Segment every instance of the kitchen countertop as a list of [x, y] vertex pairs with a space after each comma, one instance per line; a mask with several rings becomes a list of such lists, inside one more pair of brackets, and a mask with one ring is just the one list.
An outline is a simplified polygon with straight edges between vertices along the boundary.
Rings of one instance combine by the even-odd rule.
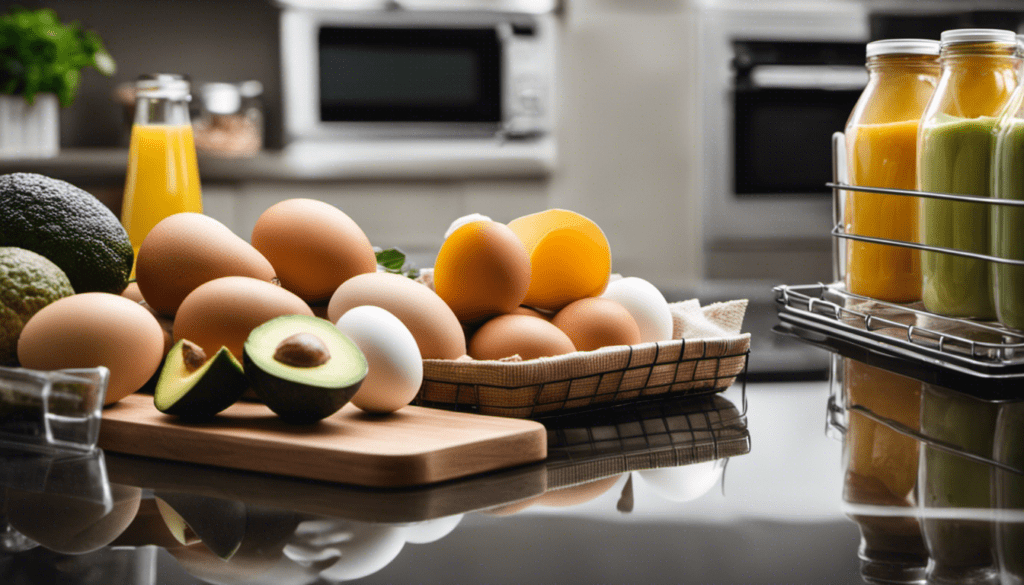
[[[749, 452], [728, 459], [723, 482], [703, 483], [697, 493], [673, 495], [674, 502], [636, 471], [611, 479], [615, 484], [597, 497], [575, 506], [537, 504], [517, 511], [498, 496], [503, 490], [514, 504], [530, 492], [527, 471], [510, 471], [474, 496], [480, 504], [466, 503], [470, 510], [447, 519], [458, 524], [448, 534], [431, 542], [396, 544], [381, 536], [380, 554], [357, 567], [334, 568], [333, 575], [369, 572], [365, 582], [398, 583], [540, 582], [859, 583], [857, 527], [841, 511], [842, 478], [841, 443], [825, 435], [824, 424], [828, 401], [828, 383], [748, 384], [746, 426], [751, 446]], [[218, 572], [187, 561], [182, 565], [166, 549], [106, 547], [86, 555], [64, 556], [39, 548], [14, 555], [0, 553], [0, 581], [12, 584], [45, 582], [32, 579], [49, 571], [74, 570], [109, 576], [102, 582], [112, 582], [126, 562], [135, 567], [155, 565], [156, 581], [141, 579], [122, 582], [173, 584], [250, 581], [214, 576]], [[336, 508], [336, 527], [356, 532], [367, 528], [376, 508], [391, 528], [432, 522], [401, 522], [425, 513], [414, 492], [379, 493], [377, 502], [348, 507], [344, 499], [367, 495], [364, 490], [324, 489], [317, 496], [296, 487], [293, 504], [308, 511], [315, 502], [325, 509]], [[145, 461], [109, 453], [104, 456], [112, 480], [147, 476]], [[628, 476], [632, 476], [633, 503], [631, 512], [618, 510]], [[742, 382], [724, 393], [726, 399], [742, 411]], [[286, 580], [278, 575], [274, 583], [333, 582], [309, 580]], [[262, 476], [242, 473], [258, 490]], [[87, 582], [63, 576], [64, 583]], [[471, 510], [483, 504], [491, 511]]]
[[[545, 420], [550, 450], [545, 462], [422, 488], [387, 490], [349, 487], [105, 453], [99, 456], [104, 476], [117, 493], [142, 494], [137, 520], [110, 545], [84, 554], [66, 555], [23, 541], [0, 516], [0, 575], [0, 582], [13, 585], [60, 582], [189, 585], [204, 583], [332, 583], [357, 579], [366, 583], [783, 583], [862, 584], [862, 571], [889, 569], [884, 563], [861, 565], [861, 534], [850, 513], [872, 530], [872, 556], [891, 560], [892, 552], [917, 547], [912, 576], [925, 574], [923, 546], [946, 564], [981, 558], [990, 583], [1000, 582], [991, 571], [1021, 571], [1008, 562], [1024, 548], [1024, 505], [1015, 499], [1024, 471], [1005, 429], [1024, 417], [1023, 401], [989, 402], [863, 367], [850, 371], [844, 394], [826, 382], [739, 382], [719, 396], [670, 399]], [[197, 497], [206, 516], [229, 518], [244, 509], [246, 537], [230, 562], [217, 559], [202, 542], [181, 547], [158, 521], [163, 537], [135, 528], [145, 509], [156, 518], [154, 494], [170, 502]], [[88, 533], [67, 534], [60, 526], [74, 511], [8, 490], [6, 514], [11, 518], [28, 501], [39, 534], [59, 544]], [[685, 428], [693, 445], [673, 434], [673, 466], [651, 472], [650, 461], [663, 460], [667, 450], [654, 428]], [[1001, 463], [960, 462], [958, 452], [971, 450], [984, 459], [1001, 458]], [[6, 480], [26, 481], [32, 473], [9, 473]], [[979, 500], [971, 487], [981, 485], [986, 496]], [[58, 485], [62, 474], [47, 469]], [[942, 450], [928, 447], [938, 437]]]
[[[436, 180], [497, 177], [538, 178], [546, 176], [552, 171], [555, 159], [554, 144], [542, 145], [540, 156], [537, 146], [530, 143], [508, 142], [497, 148], [481, 148], [478, 143], [444, 141], [434, 144], [421, 142], [404, 144], [392, 142], [376, 144], [372, 142], [344, 145], [305, 146], [288, 150], [264, 150], [250, 158], [225, 158], [200, 153], [198, 159], [200, 175], [204, 181], [229, 182], [274, 180], [279, 181], [331, 181], [381, 179], [410, 180]], [[128, 152], [127, 148], [68, 148], [51, 158], [0, 159], [0, 174], [15, 172], [32, 172], [54, 176], [73, 182], [102, 183], [123, 183], [127, 166]]]

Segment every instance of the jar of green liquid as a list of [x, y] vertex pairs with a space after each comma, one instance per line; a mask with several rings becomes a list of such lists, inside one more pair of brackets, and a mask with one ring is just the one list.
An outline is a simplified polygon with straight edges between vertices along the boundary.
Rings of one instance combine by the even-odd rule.
[[[991, 197], [990, 168], [995, 124], [1017, 84], [1021, 59], [1017, 52], [1016, 34], [1012, 31], [991, 29], [959, 29], [942, 32], [940, 55], [941, 75], [938, 86], [922, 116], [918, 138], [918, 188], [925, 191], [983, 197]], [[923, 302], [928, 310], [942, 315], [990, 320], [996, 317], [989, 262], [936, 252], [923, 252], [922, 256]], [[921, 208], [920, 236], [923, 244], [983, 254], [990, 254], [990, 205], [924, 198]]]
[[[996, 126], [992, 160], [992, 196], [1000, 199], [1024, 200], [1024, 84], [1017, 87]], [[1024, 329], [1024, 267], [997, 263], [992, 263], [992, 274], [996, 313], [1000, 323], [1012, 328]], [[992, 205], [990, 210], [991, 226], [991, 255], [1014, 260], [1024, 260], [1024, 207]]]

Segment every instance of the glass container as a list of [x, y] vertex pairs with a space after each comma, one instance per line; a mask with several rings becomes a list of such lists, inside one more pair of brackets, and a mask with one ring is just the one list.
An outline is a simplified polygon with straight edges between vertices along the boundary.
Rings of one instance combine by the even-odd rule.
[[[996, 198], [1024, 201], [1024, 82], [1015, 90], [995, 128], [995, 139], [992, 158], [992, 196]], [[1024, 267], [992, 263], [992, 276], [996, 316], [1002, 324], [1017, 329], [1024, 329]], [[1014, 260], [1024, 260], [1024, 207], [1014, 207], [1002, 205], [992, 205], [990, 210], [991, 220], [991, 255]]]
[[[866, 47], [868, 82], [845, 126], [848, 179], [850, 185], [911, 190], [916, 188], [916, 147], [919, 119], [936, 87], [939, 76], [939, 42], [919, 39], [891, 39], [868, 43]], [[907, 248], [852, 240], [846, 244], [846, 285], [850, 292], [886, 301], [909, 302], [921, 300], [921, 279], [919, 251]], [[882, 194], [847, 192], [845, 210], [846, 233], [910, 242], [918, 242], [918, 201], [912, 198]]]
[[137, 257], [140, 245], [151, 229], [165, 217], [182, 212], [202, 212], [201, 191], [193, 133], [189, 115], [190, 83], [183, 77], [173, 73], [142, 76], [137, 83], [137, 98], [129, 152], [127, 173], [121, 218]]
[[101, 414], [110, 372], [103, 366], [97, 368], [61, 370], [48, 372], [17, 368], [0, 367], [0, 445], [17, 445], [87, 451], [95, 449], [98, 440]]
[[[1015, 32], [995, 29], [959, 29], [943, 32], [940, 59], [942, 71], [939, 83], [922, 117], [918, 137], [918, 187], [925, 191], [982, 197], [991, 196], [990, 174], [993, 127], [1018, 82], [1020, 61]], [[928, 310], [942, 315], [990, 320], [996, 317], [988, 261], [925, 250], [922, 254], [923, 302]], [[921, 240], [923, 244], [983, 254], [990, 252], [989, 205], [925, 198], [921, 204]]]

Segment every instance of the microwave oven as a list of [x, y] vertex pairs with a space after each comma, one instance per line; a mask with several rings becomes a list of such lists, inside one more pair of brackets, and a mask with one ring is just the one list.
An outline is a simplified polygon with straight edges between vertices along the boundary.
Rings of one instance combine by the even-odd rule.
[[283, 117], [286, 147], [304, 144], [454, 144], [497, 149], [509, 143], [553, 145], [557, 22], [553, 13], [483, 9], [494, 2], [467, 9], [463, 3], [436, 4], [428, 8], [402, 8], [396, 2], [380, 8], [350, 8], [344, 3], [282, 2], [281, 37]]

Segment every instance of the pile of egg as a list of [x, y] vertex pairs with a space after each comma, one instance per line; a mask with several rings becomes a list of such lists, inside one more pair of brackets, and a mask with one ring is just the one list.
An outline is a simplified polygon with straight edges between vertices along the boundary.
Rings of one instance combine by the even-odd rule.
[[[297, 314], [324, 316], [355, 340], [367, 358], [370, 368], [394, 372], [404, 381], [401, 390], [390, 384], [361, 387], [362, 404], [378, 404], [381, 411], [392, 411], [412, 401], [422, 380], [422, 359], [527, 359], [672, 338], [672, 318], [664, 298], [653, 285], [636, 277], [611, 280], [611, 256], [607, 239], [594, 221], [571, 211], [554, 209], [518, 218], [504, 225], [479, 215], [455, 221], [440, 249], [433, 271], [433, 288], [401, 275], [378, 271], [374, 247], [355, 221], [333, 205], [309, 199], [288, 199], [269, 208], [258, 218], [249, 243], [211, 217], [187, 212], [170, 216], [155, 226], [137, 251], [136, 280], [120, 297], [104, 293], [77, 294], [46, 306], [26, 326], [17, 348], [22, 366], [40, 369], [105, 366], [111, 370], [106, 403], [110, 404], [140, 389], [155, 374], [172, 343], [185, 338], [212, 354], [223, 345], [239, 358], [250, 330], [280, 315]], [[367, 304], [385, 310], [343, 320], [347, 312]]]

